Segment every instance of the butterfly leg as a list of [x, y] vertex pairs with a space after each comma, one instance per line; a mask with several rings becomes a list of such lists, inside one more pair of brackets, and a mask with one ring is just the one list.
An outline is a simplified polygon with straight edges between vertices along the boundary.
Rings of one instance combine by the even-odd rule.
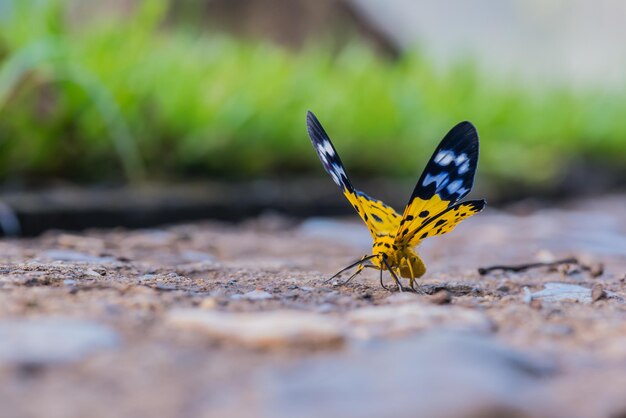
[[384, 285], [383, 280], [383, 270], [381, 265], [380, 272], [380, 284], [385, 290], [389, 291], [390, 289]]
[[398, 286], [398, 290], [402, 293], [405, 289], [401, 284], [396, 274], [391, 267], [388, 262], [386, 258], [382, 257], [382, 260], [385, 265], [390, 273], [396, 284]]
[[416, 288], [415, 286], [416, 282], [415, 274], [412, 265], [409, 261], [410, 260], [406, 260], [410, 273], [409, 285], [413, 291], [419, 294], [423, 294], [424, 292], [420, 289], [419, 284]]

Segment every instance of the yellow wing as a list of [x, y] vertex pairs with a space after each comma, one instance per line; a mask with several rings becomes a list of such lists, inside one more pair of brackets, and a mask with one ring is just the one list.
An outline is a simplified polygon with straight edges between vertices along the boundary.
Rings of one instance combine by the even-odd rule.
[[[460, 210], [464, 208], [463, 204], [453, 205], [468, 194], [472, 187], [478, 160], [479, 148], [478, 135], [472, 124], [468, 122], [461, 122], [451, 129], [439, 144], [425, 168], [412, 194], [404, 213], [395, 237], [395, 244], [402, 246], [414, 246], [423, 238], [448, 232], [454, 228], [463, 217], [455, 218], [456, 214], [448, 211], [453, 208]], [[469, 217], [472, 213], [473, 208], [484, 207], [484, 200], [481, 204], [477, 202], [468, 202], [467, 212]], [[434, 224], [446, 220], [446, 227], [441, 222], [435, 229]]]
[[345, 171], [343, 164], [332, 143], [320, 123], [312, 112], [307, 112], [307, 130], [313, 145], [325, 169], [331, 176], [336, 184], [342, 188], [343, 193], [367, 226], [373, 238], [394, 234], [398, 229], [400, 222], [400, 217], [395, 210], [381, 201], [370, 197], [361, 191], [354, 189]]
[[477, 213], [483, 209], [485, 205], [485, 200], [474, 200], [465, 202], [458, 203], [448, 208], [434, 217], [428, 219], [428, 221], [413, 230], [408, 234], [404, 236], [404, 243], [409, 246], [413, 247], [420, 243], [420, 241], [428, 237], [445, 234], [451, 231], [463, 220]]
[[364, 193], [357, 190], [349, 191], [344, 189], [344, 194], [353, 206], [367, 226], [373, 238], [394, 234], [398, 229], [400, 222], [400, 215], [392, 208], [381, 201], [372, 198]]

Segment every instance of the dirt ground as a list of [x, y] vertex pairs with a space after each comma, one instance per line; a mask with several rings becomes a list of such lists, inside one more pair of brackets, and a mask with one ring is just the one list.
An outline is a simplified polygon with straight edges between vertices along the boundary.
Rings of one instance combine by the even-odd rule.
[[[354, 217], [342, 220], [320, 218], [297, 222], [271, 214], [236, 225], [207, 222], [133, 231], [120, 229], [70, 233], [55, 231], [33, 239], [0, 240], [0, 417], [390, 417], [626, 417], [626, 196], [611, 196], [566, 204], [559, 208], [533, 210], [521, 204], [506, 212], [488, 208], [447, 235], [428, 239], [420, 249], [429, 271], [420, 282], [424, 296], [381, 289], [376, 271], [368, 271], [344, 286], [324, 282], [331, 274], [368, 252], [371, 238]], [[553, 261], [575, 256], [577, 262], [520, 271], [495, 271], [480, 276], [478, 267]]]

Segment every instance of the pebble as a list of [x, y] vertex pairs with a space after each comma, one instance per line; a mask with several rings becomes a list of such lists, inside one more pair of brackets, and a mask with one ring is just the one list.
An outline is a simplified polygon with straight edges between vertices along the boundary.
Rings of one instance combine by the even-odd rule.
[[592, 287], [591, 296], [592, 301], [595, 302], [599, 300], [604, 299], [607, 297], [607, 293], [605, 291], [603, 287], [599, 282]]
[[345, 337], [343, 327], [337, 320], [330, 316], [289, 310], [281, 310], [268, 312], [248, 313], [232, 313], [190, 309], [183, 309], [170, 312], [166, 320], [169, 324], [176, 327], [194, 329], [204, 333], [210, 337], [232, 342], [253, 348], [270, 349], [285, 347], [320, 348], [335, 348], [340, 346], [344, 343]]
[[[583, 303], [589, 303], [599, 299], [594, 299], [592, 293], [592, 289], [577, 285], [564, 283], [553, 282], [544, 284], [544, 289], [538, 292], [532, 293], [532, 299], [539, 299], [545, 302], [573, 301]], [[596, 284], [597, 288], [596, 293], [596, 297], [600, 298], [605, 297], [617, 297], [617, 295], [612, 292], [606, 292], [600, 284]]]
[[449, 304], [452, 300], [452, 295], [446, 290], [440, 290], [428, 298], [429, 301], [434, 304], [439, 305]]
[[265, 300], [274, 298], [274, 295], [268, 292], [261, 289], [255, 289], [255, 290], [242, 294], [238, 294], [231, 296], [231, 299], [236, 300], [240, 299], [253, 300]]
[[104, 325], [90, 321], [67, 318], [31, 318], [33, 319], [0, 320], [0, 364], [15, 364], [44, 365], [77, 361], [98, 350], [115, 348], [119, 345], [120, 339], [117, 333]]
[[573, 301], [585, 303], [591, 303], [591, 289], [577, 285], [562, 283], [545, 283], [543, 290], [531, 294], [533, 299], [540, 299], [546, 302]]

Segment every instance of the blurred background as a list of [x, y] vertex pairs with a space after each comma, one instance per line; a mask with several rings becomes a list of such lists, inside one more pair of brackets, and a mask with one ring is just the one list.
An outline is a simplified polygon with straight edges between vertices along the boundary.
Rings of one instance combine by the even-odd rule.
[[0, 0], [0, 226], [4, 234], [36, 234], [49, 228], [82, 228], [90, 226], [138, 226], [207, 217], [236, 220], [271, 209], [293, 216], [347, 213], [350, 209], [322, 169], [305, 132], [305, 110], [313, 110], [326, 127], [357, 187], [402, 207], [429, 156], [448, 129], [461, 120], [473, 121], [482, 139], [476, 193], [496, 206], [527, 199], [557, 200], [612, 192], [626, 186], [626, 4], [619, 0], [548, 0], [411, 1], [335, 0], [111, 0], [103, 3], [74, 0]]

